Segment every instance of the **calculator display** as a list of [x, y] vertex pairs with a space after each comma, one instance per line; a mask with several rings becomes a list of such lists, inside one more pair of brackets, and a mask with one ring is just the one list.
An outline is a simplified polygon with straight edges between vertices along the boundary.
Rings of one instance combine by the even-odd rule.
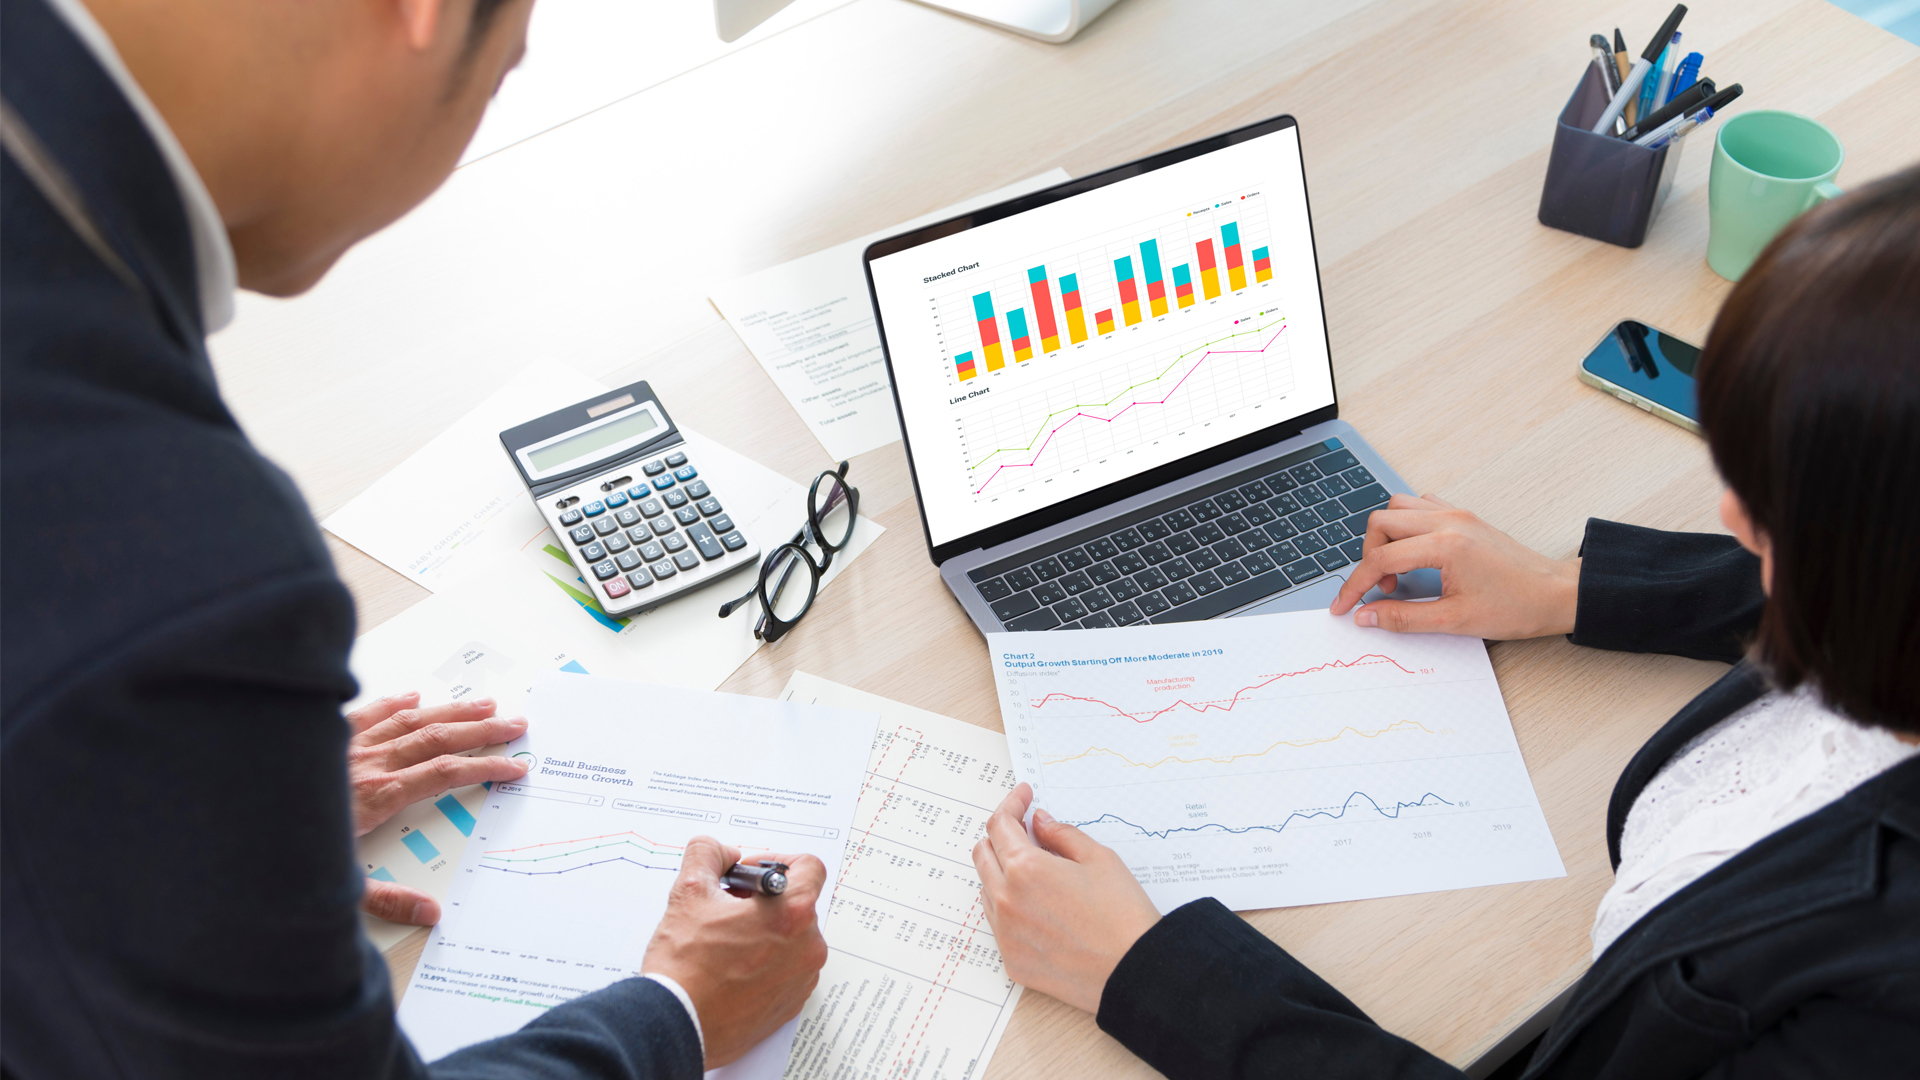
[[577, 459], [589, 459], [597, 452], [659, 427], [659, 422], [651, 412], [643, 409], [572, 437], [526, 453], [527, 461], [542, 474], [551, 473], [558, 467]]

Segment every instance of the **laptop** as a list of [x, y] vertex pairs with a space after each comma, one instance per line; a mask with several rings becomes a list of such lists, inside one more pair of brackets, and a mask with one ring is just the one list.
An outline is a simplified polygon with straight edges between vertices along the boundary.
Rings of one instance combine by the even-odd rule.
[[[1326, 607], [1360, 558], [1368, 515], [1409, 486], [1339, 414], [1296, 120], [1280, 116], [872, 244], [863, 258], [929, 551], [946, 583], [980, 631], [1043, 631], [1205, 619]], [[1401, 576], [1397, 598], [1438, 595], [1437, 572]]]

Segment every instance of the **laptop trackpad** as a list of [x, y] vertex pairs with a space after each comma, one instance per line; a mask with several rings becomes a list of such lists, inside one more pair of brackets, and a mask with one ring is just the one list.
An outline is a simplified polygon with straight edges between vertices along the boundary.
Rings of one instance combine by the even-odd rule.
[[[1331, 576], [1308, 585], [1279, 594], [1258, 605], [1233, 613], [1234, 617], [1258, 614], [1269, 614], [1329, 607], [1344, 582], [1344, 577]], [[1442, 589], [1438, 570], [1422, 569], [1400, 576], [1392, 599], [1423, 599], [1437, 597]], [[1362, 598], [1365, 603], [1387, 598], [1376, 588], [1371, 590]]]

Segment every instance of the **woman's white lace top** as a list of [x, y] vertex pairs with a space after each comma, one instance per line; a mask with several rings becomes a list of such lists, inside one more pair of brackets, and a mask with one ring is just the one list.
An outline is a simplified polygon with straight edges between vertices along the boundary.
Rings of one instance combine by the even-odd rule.
[[1804, 685], [1792, 693], [1769, 693], [1695, 738], [1672, 757], [1634, 801], [1624, 825], [1616, 880], [1599, 904], [1591, 936], [1596, 959], [1624, 932], [1660, 902], [1762, 838], [1842, 797], [1853, 788], [1920, 751], [1884, 729], [1863, 727], [1826, 708], [1812, 688]]

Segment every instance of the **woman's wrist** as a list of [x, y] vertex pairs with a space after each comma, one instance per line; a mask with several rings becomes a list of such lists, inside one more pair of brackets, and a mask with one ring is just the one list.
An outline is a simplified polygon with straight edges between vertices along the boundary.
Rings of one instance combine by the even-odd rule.
[[1550, 577], [1550, 597], [1548, 609], [1552, 614], [1548, 626], [1540, 636], [1559, 634], [1566, 635], [1573, 633], [1577, 621], [1579, 578], [1583, 559], [1577, 556], [1571, 559], [1553, 562]]

